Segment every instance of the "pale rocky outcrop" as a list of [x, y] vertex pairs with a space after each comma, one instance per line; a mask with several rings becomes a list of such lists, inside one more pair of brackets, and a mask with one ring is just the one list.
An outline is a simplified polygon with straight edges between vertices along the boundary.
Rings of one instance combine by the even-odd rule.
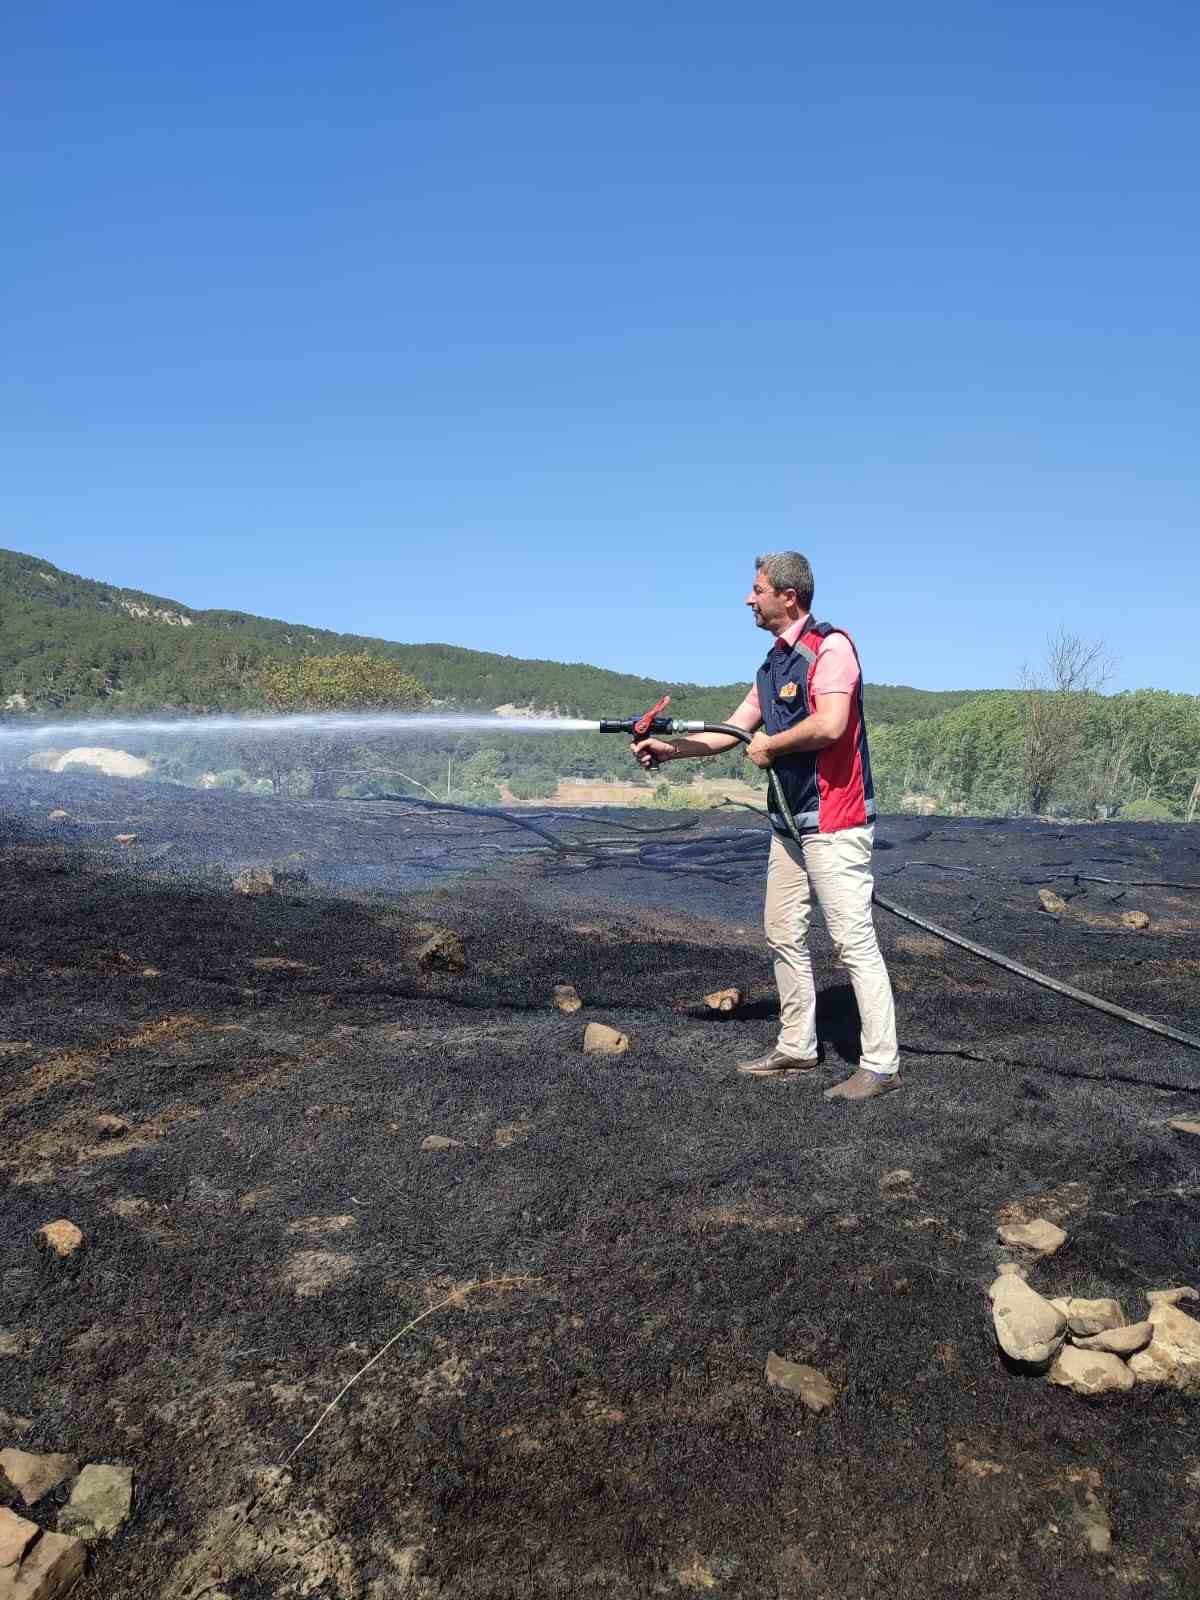
[[122, 750], [105, 747], [82, 746], [72, 748], [58, 756], [48, 770], [61, 773], [72, 767], [82, 766], [97, 771], [106, 776], [125, 778], [141, 778], [150, 774], [152, 766], [149, 761]]

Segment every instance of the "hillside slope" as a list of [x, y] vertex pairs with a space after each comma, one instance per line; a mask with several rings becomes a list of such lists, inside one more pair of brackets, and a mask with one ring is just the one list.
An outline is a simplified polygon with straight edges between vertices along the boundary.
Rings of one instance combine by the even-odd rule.
[[[85, 714], [101, 709], [235, 710], [255, 704], [255, 673], [265, 658], [362, 650], [395, 660], [421, 680], [435, 699], [466, 709], [491, 709], [503, 704], [529, 705], [577, 716], [625, 715], [642, 709], [664, 692], [670, 692], [680, 715], [721, 719], [744, 691], [745, 684], [713, 686], [659, 682], [582, 664], [519, 658], [437, 643], [405, 644], [318, 629], [230, 610], [198, 610], [173, 599], [113, 586], [67, 573], [36, 557], [0, 549], [0, 710]], [[887, 723], [937, 715], [971, 698], [968, 690], [936, 693], [900, 687], [869, 685], [869, 712], [875, 722]]]

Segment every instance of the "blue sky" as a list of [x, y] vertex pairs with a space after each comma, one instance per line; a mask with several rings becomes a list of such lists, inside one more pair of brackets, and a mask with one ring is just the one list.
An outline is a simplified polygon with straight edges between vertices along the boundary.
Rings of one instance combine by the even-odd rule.
[[1194, 6], [994, 3], [609, 0], [306, 4], [16, 3], [2, 28], [8, 129], [0, 157], [5, 197], [2, 543], [98, 578], [179, 598], [409, 641], [436, 640], [708, 682], [748, 678], [763, 644], [740, 606], [758, 550], [802, 548], [818, 573], [817, 611], [855, 633], [871, 680], [939, 687], [1010, 685], [1056, 626], [1115, 641], [1114, 686], [1200, 690], [1200, 407], [1198, 14]]

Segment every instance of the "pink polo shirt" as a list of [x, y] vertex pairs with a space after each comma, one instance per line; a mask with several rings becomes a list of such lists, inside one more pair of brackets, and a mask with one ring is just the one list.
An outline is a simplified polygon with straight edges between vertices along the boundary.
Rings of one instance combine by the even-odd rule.
[[[833, 633], [826, 637], [819, 647], [811, 685], [814, 699], [819, 700], [822, 695], [854, 693], [861, 675], [854, 649], [845, 634]], [[811, 614], [806, 614], [777, 637], [776, 647], [791, 649], [803, 633], [809, 622]], [[752, 685], [749, 692], [734, 714], [738, 718], [744, 713], [761, 722], [761, 706], [756, 685]]]

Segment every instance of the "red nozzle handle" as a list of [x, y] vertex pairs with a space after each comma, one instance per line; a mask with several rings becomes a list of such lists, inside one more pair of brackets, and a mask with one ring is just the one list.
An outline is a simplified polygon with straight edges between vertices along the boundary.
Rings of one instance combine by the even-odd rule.
[[640, 739], [646, 737], [653, 722], [671, 703], [671, 697], [667, 695], [661, 698], [650, 710], [634, 722], [633, 729], [634, 737]]

